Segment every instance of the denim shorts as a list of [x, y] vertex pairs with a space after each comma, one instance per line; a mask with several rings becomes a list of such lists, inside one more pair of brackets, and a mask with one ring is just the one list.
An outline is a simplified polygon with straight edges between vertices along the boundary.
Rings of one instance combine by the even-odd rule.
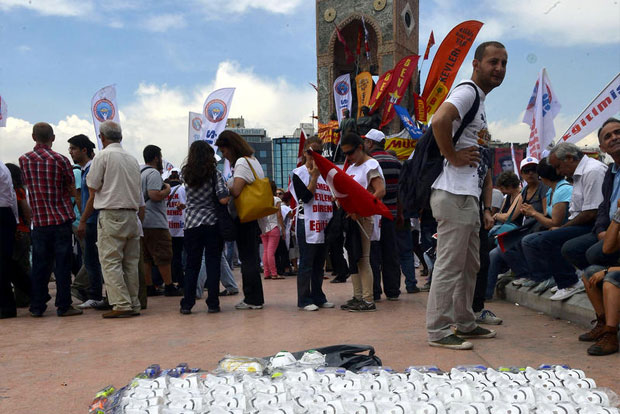
[[[608, 282], [619, 288], [620, 288], [620, 271], [611, 271], [604, 276], [603, 282]], [[587, 268], [584, 274], [585, 277], [589, 280], [591, 276], [597, 272], [605, 269], [607, 267], [596, 265], [592, 265]]]

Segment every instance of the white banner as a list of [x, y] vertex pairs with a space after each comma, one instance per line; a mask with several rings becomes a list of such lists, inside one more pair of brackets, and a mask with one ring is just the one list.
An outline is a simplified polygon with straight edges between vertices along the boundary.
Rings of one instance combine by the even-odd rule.
[[1, 95], [0, 98], [0, 127], [6, 127], [6, 123], [8, 115], [7, 106], [5, 101], [3, 97]]
[[116, 100], [116, 90], [115, 85], [109, 85], [96, 92], [91, 101], [91, 110], [95, 131], [95, 135], [97, 139], [98, 149], [102, 150], [102, 144], [99, 135], [99, 127], [102, 122], [109, 120], [116, 122], [120, 125], [120, 117]]
[[162, 159], [163, 171], [161, 175], [162, 175], [162, 179], [166, 180], [170, 175], [171, 171], [174, 167], [174, 165], [169, 161], [165, 159]]
[[334, 83], [333, 88], [335, 107], [338, 119], [339, 125], [343, 117], [343, 113], [344, 109], [348, 109], [350, 113], [352, 106], [352, 99], [350, 79], [350, 74], [344, 74], [337, 78]]
[[576, 143], [593, 131], [600, 127], [607, 119], [620, 113], [620, 72], [616, 76], [577, 118], [577, 119], [561, 137], [564, 142]]
[[553, 90], [545, 68], [542, 68], [525, 112], [523, 122], [530, 125], [530, 134], [527, 152], [527, 156], [531, 156], [540, 159], [542, 151], [548, 147], [553, 141], [555, 137], [555, 132], [553, 120], [560, 110], [561, 106]]
[[235, 88], [224, 88], [213, 91], [207, 98], [203, 106], [203, 122], [201, 135], [201, 139], [206, 141], [218, 151], [214, 144], [220, 133], [225, 129], [227, 119], [229, 115], [231, 103], [234, 95]]
[[200, 139], [200, 136], [204, 119], [201, 113], [189, 112], [188, 133], [188, 146], [195, 141]]

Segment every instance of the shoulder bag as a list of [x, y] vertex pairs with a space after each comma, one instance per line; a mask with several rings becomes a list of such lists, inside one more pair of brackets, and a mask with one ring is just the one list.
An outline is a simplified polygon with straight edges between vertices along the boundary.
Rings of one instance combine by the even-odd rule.
[[239, 197], [235, 198], [234, 202], [239, 219], [241, 223], [249, 222], [275, 213], [279, 210], [274, 204], [273, 192], [268, 178], [258, 178], [258, 177], [248, 158], [244, 157], [249, 166], [252, 171], [255, 180], [251, 183], [246, 183]]

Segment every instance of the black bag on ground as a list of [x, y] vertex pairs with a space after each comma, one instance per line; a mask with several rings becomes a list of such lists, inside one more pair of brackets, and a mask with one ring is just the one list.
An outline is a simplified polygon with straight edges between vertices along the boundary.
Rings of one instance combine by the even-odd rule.
[[[439, 149], [433, 133], [432, 124], [418, 140], [413, 156], [410, 160], [405, 161], [401, 169], [399, 180], [399, 198], [403, 206], [403, 212], [410, 215], [418, 213], [421, 209], [430, 207], [431, 186], [443, 170], [444, 158]], [[464, 117], [463, 121], [453, 137], [453, 144], [455, 145], [466, 127], [472, 122], [479, 108], [480, 100], [478, 90], [473, 82], [465, 82], [456, 86], [468, 85], [475, 90], [476, 98], [471, 108]]]
[[[374, 347], [367, 345], [357, 345], [341, 344], [312, 349], [325, 355], [327, 366], [334, 367], [341, 367], [354, 372], [358, 372], [361, 368], [369, 366], [381, 366], [382, 362], [380, 358], [375, 355]], [[294, 352], [292, 354], [298, 361], [307, 350]], [[265, 357], [266, 361], [272, 357]], [[368, 354], [363, 354], [368, 351]]]
[[213, 197], [215, 205], [215, 215], [217, 220], [217, 224], [218, 230], [220, 234], [224, 241], [235, 241], [237, 237], [237, 229], [235, 225], [234, 221], [228, 211], [227, 205], [222, 205], [217, 197], [215, 190], [216, 186], [217, 175], [215, 172], [212, 179]]

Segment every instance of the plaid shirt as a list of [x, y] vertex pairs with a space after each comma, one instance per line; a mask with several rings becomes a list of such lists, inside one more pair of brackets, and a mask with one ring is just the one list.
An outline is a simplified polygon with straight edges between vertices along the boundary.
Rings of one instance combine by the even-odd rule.
[[[217, 223], [217, 218], [215, 213], [216, 203], [213, 193], [214, 192], [212, 178], [201, 186], [197, 188], [188, 187], [185, 183], [187, 206], [185, 212], [185, 230], [203, 225], [213, 225]], [[221, 199], [229, 196], [229, 191], [219, 170], [216, 170], [216, 174], [215, 193], [218, 199]]]
[[64, 156], [54, 151], [46, 145], [37, 144], [32, 151], [25, 154], [19, 158], [19, 163], [24, 175], [28, 191], [28, 195], [33, 214], [33, 226], [48, 226], [61, 224], [74, 221], [75, 217], [69, 191], [75, 184], [74, 174], [69, 160]]

